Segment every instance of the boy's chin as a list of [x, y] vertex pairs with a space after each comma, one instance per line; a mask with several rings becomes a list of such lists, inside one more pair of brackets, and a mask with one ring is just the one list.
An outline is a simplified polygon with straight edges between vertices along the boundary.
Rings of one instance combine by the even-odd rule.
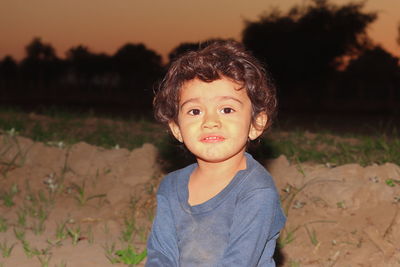
[[198, 162], [199, 161], [210, 163], [222, 163], [228, 161], [233, 158], [238, 157], [240, 158], [244, 156], [244, 150], [236, 153], [218, 153], [217, 151], [213, 152], [209, 152], [200, 154], [199, 155], [195, 155]]

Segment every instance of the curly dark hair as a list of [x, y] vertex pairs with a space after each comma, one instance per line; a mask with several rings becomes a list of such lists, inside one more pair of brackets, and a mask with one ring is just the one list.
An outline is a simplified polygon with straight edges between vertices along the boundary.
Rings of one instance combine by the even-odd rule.
[[187, 52], [176, 58], [171, 64], [165, 76], [160, 85], [153, 102], [154, 108], [155, 118], [159, 121], [165, 124], [172, 121], [178, 123], [177, 119], [179, 111], [180, 89], [185, 82], [192, 80], [196, 78], [205, 82], [211, 82], [225, 77], [241, 85], [241, 88], [245, 88], [252, 104], [252, 122], [255, 127], [255, 120], [257, 115], [261, 112], [265, 112], [269, 118], [265, 129], [267, 129], [271, 124], [276, 112], [277, 106], [276, 90], [271, 78], [259, 61], [248, 51], [244, 47], [241, 43], [233, 40], [218, 40], [206, 44], [198, 50]]

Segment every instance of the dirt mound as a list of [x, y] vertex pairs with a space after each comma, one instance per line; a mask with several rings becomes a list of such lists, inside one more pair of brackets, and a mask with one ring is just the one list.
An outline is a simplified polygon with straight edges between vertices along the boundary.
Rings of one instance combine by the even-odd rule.
[[307, 164], [291, 164], [282, 156], [265, 164], [274, 177], [278, 188], [282, 189], [283, 206], [288, 214], [288, 222], [281, 236], [282, 252], [288, 262], [299, 263], [304, 266], [400, 266], [400, 248], [397, 241], [400, 240], [400, 218], [399, 214], [400, 187], [397, 183], [400, 179], [400, 167], [394, 164], [375, 165], [364, 167], [355, 164], [351, 164], [335, 167], [323, 165]]
[[[62, 143], [39, 143], [11, 134], [0, 136], [0, 245], [9, 249], [14, 245], [9, 257], [0, 258], [4, 266], [42, 266], [47, 261], [52, 266], [102, 266], [109, 266], [111, 261], [117, 262], [121, 260], [114, 252], [128, 248], [131, 243], [138, 253], [144, 249], [146, 239], [154, 214], [156, 188], [162, 174], [157, 163], [157, 149], [148, 143], [136, 150], [117, 149], [107, 150], [84, 143], [79, 143], [69, 147]], [[400, 191], [400, 168], [393, 164], [375, 165], [364, 167], [354, 164], [339, 166], [289, 163], [285, 156], [264, 163], [272, 174], [281, 193], [283, 206], [288, 215], [288, 221], [280, 241], [281, 265], [286, 266], [400, 266], [400, 251], [396, 241], [400, 239], [400, 217], [399, 213]]]
[[[160, 172], [156, 163], [157, 151], [153, 145], [147, 144], [131, 152], [125, 149], [107, 150], [83, 143], [67, 147], [62, 143], [52, 143], [44, 144], [20, 137], [5, 135], [0, 137], [0, 188], [1, 198], [0, 211], [3, 229], [8, 229], [0, 233], [0, 242], [10, 247], [15, 244], [10, 257], [0, 260], [7, 266], [42, 266], [39, 259], [48, 259], [52, 265], [65, 263], [69, 266], [109, 266], [111, 261], [105, 256], [113, 256], [114, 252], [125, 247], [129, 243], [134, 243], [138, 251], [144, 249], [147, 234], [150, 228], [154, 203], [154, 191]], [[21, 232], [25, 233], [23, 240], [18, 240], [17, 235]]]

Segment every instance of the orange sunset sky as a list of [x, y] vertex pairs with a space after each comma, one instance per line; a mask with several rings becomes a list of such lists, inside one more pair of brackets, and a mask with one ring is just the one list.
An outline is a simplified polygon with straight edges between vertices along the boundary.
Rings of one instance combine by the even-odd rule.
[[[72, 47], [81, 44], [87, 46], [94, 52], [104, 52], [112, 54], [123, 45], [129, 42], [134, 43], [144, 43], [149, 49], [153, 49], [164, 57], [175, 47], [182, 42], [194, 42], [216, 37], [241, 39], [241, 33], [244, 27], [244, 20], [255, 20], [265, 11], [272, 7], [277, 7], [284, 11], [296, 4], [305, 4], [308, 0], [204, 0], [200, 1], [190, 0], [0, 0], [0, 59], [8, 54], [19, 60], [25, 55], [24, 47], [35, 37], [41, 37], [43, 42], [52, 44], [56, 51], [58, 56], [64, 57], [67, 50]], [[368, 0], [363, 11], [378, 11], [378, 20], [373, 23], [369, 29], [369, 34], [375, 42], [381, 44], [394, 55], [400, 56], [400, 47], [396, 44], [397, 32], [397, 26], [400, 22], [400, 0]], [[332, 0], [331, 3], [344, 4], [349, 0]]]

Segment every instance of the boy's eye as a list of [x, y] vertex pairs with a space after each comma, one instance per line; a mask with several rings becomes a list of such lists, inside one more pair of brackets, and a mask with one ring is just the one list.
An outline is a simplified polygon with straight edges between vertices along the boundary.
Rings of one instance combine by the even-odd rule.
[[202, 112], [198, 109], [192, 109], [188, 111], [188, 114], [193, 115], [200, 115], [201, 113]]
[[226, 107], [228, 108], [223, 108], [221, 111], [222, 113], [227, 114], [235, 112], [235, 110], [231, 108]]

